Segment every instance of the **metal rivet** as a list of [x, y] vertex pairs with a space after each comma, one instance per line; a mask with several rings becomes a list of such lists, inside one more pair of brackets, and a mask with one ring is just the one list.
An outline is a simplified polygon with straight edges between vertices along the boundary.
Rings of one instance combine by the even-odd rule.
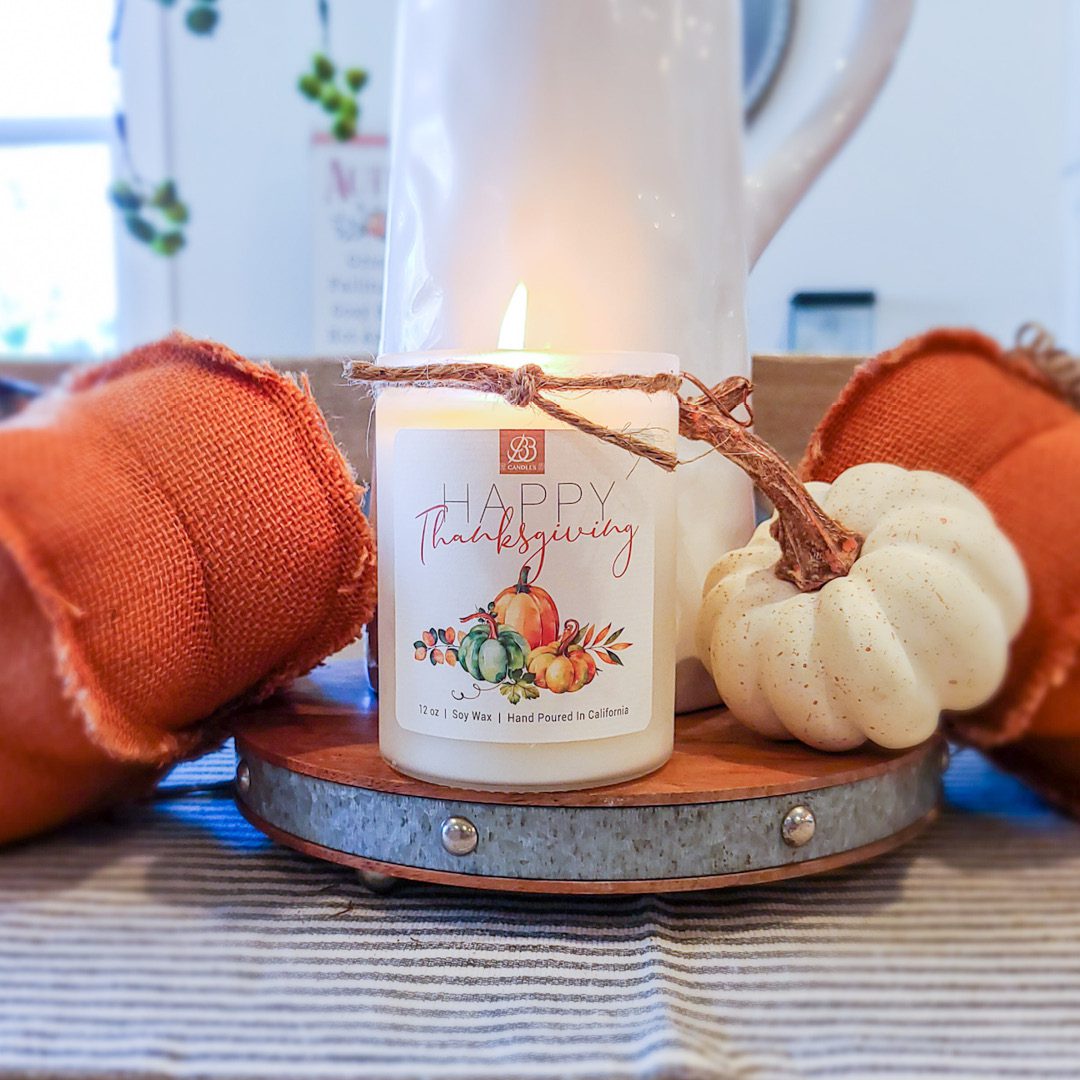
[[237, 790], [241, 793], [245, 793], [249, 790], [251, 782], [250, 770], [247, 762], [241, 761], [237, 766], [235, 779]]
[[362, 869], [357, 871], [359, 879], [364, 886], [370, 891], [377, 894], [388, 894], [396, 890], [402, 885], [402, 881], [398, 878], [375, 871]]
[[474, 824], [466, 818], [459, 816], [451, 816], [444, 820], [441, 827], [441, 840], [446, 851], [455, 856], [464, 856], [472, 853], [478, 846], [478, 832]]
[[816, 827], [815, 817], [809, 807], [802, 805], [797, 805], [789, 810], [782, 821], [781, 832], [784, 842], [791, 847], [802, 847], [813, 838]]

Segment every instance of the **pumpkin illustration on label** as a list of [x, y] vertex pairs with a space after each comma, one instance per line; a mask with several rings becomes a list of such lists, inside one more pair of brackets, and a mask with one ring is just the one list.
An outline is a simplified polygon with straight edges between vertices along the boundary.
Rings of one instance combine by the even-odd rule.
[[[475, 612], [462, 617], [462, 622], [480, 621], [469, 629], [428, 627], [412, 643], [414, 659], [438, 667], [458, 668], [474, 681], [473, 692], [452, 690], [454, 700], [470, 700], [480, 693], [497, 688], [512, 706], [538, 698], [542, 689], [554, 694], [575, 693], [590, 685], [599, 674], [599, 664], [623, 667], [622, 653], [633, 643], [623, 640], [624, 627], [613, 630], [610, 622], [598, 630], [594, 622], [585, 627], [577, 619], [567, 619], [549, 641], [533, 648], [524, 631], [538, 629], [532, 615], [540, 613], [540, 630], [545, 637], [555, 612], [555, 603], [547, 592], [528, 585], [528, 568], [521, 571], [518, 586], [500, 593], [495, 601], [479, 604]], [[523, 597], [536, 605], [532, 610], [519, 603], [515, 609], [513, 599]], [[527, 620], [514, 623], [506, 621], [521, 616], [524, 610]]]
[[550, 690], [554, 693], [576, 692], [592, 681], [596, 674], [596, 663], [590, 654], [579, 644], [570, 644], [579, 636], [580, 624], [572, 619], [566, 621], [563, 634], [558, 640], [533, 651], [528, 661], [528, 669], [535, 677], [535, 685]]
[[527, 564], [521, 567], [518, 582], [499, 593], [495, 600], [495, 619], [501, 625], [517, 630], [526, 641], [532, 650], [556, 642], [559, 638], [559, 614], [554, 600], [547, 591], [528, 582], [530, 568]]
[[519, 671], [526, 668], [530, 653], [529, 642], [515, 629], [508, 626], [499, 626], [495, 616], [485, 611], [478, 611], [462, 618], [463, 623], [477, 618], [483, 621], [466, 633], [458, 647], [457, 663], [474, 678], [491, 683], [501, 683], [510, 671]]

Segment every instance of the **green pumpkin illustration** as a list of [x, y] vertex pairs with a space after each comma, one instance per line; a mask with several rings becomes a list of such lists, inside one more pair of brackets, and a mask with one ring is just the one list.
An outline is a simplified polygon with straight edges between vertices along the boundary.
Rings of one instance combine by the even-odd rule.
[[491, 683], [501, 683], [510, 671], [523, 670], [527, 665], [530, 649], [524, 637], [517, 631], [508, 627], [499, 627], [494, 617], [487, 612], [480, 611], [462, 618], [463, 623], [477, 618], [483, 620], [464, 635], [458, 650], [458, 664], [474, 678]]

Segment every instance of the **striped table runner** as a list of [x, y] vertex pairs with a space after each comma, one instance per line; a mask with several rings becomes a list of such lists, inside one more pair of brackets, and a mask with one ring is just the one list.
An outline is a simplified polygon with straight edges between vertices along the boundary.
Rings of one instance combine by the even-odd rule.
[[[24, 1077], [409, 1078], [620, 1077], [740, 1078], [863, 1077], [1077, 1077], [1080, 1073], [1080, 829], [1057, 818], [1018, 787], [964, 752], [949, 773], [951, 808], [942, 822], [909, 848], [869, 866], [803, 882], [667, 897], [543, 899], [409, 886], [393, 897], [370, 896], [349, 872], [274, 847], [240, 819], [227, 798], [190, 795], [0, 854], [0, 1075]], [[232, 772], [225, 752], [187, 770], [181, 780], [222, 778]]]

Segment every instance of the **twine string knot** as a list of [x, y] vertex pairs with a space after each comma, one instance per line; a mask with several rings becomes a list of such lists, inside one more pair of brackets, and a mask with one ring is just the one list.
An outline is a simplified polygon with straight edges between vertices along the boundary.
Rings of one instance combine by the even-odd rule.
[[538, 364], [527, 364], [515, 369], [511, 373], [506, 390], [502, 395], [508, 403], [514, 406], [523, 408], [535, 403], [538, 392], [538, 380], [545, 374]]
[[673, 471], [678, 463], [675, 449], [663, 447], [639, 434], [623, 430], [615, 430], [572, 411], [550, 397], [548, 393], [602, 390], [636, 390], [647, 394], [668, 393], [677, 397], [682, 377], [669, 373], [646, 375], [557, 375], [547, 373], [535, 362], [514, 369], [482, 361], [449, 362], [416, 366], [382, 366], [366, 358], [346, 362], [344, 372], [347, 381], [376, 390], [389, 386], [428, 387], [468, 390], [497, 395], [517, 408], [536, 407], [555, 420], [652, 462], [667, 471]]

